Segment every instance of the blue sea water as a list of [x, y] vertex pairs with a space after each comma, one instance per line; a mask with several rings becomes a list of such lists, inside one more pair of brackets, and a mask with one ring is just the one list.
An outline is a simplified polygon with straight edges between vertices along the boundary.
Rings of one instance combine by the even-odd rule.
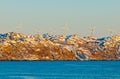
[[0, 79], [120, 79], [120, 61], [0, 61]]

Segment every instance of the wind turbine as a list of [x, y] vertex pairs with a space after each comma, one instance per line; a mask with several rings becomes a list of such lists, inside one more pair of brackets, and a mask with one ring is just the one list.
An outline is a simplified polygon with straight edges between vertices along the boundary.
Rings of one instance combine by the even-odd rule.
[[51, 36], [55, 33], [53, 33], [53, 28], [50, 28], [50, 30], [48, 34]]
[[110, 33], [111, 38], [113, 35], [113, 31], [112, 30], [109, 31]]
[[22, 23], [20, 23], [16, 26], [17, 32], [21, 30], [23, 26], [22, 27]]
[[42, 29], [36, 28], [35, 29], [35, 33], [40, 34], [42, 33], [41, 30]]
[[70, 30], [67, 23], [66, 24], [65, 22], [64, 27], [62, 27], [62, 29], [65, 34], [66, 35], [69, 31]]
[[92, 27], [91, 30], [91, 37], [95, 37], [95, 27]]
[[116, 33], [112, 30], [110, 29], [108, 29], [108, 30], [111, 37]]

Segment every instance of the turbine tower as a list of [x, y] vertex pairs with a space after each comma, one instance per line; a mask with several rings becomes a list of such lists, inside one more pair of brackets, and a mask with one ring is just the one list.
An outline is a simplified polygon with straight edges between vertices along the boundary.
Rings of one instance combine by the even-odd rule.
[[109, 30], [110, 33], [111, 38], [113, 35], [113, 31], [111, 30], [110, 32]]
[[50, 30], [49, 34], [51, 35], [49, 36], [53, 36], [55, 33], [55, 27], [51, 27]]
[[91, 32], [91, 37], [95, 37], [95, 27], [92, 27]]
[[36, 28], [35, 29], [35, 33], [40, 34], [42, 33], [41, 30], [42, 29]]
[[111, 37], [114, 35], [113, 32], [114, 31], [110, 29], [108, 30]]
[[16, 26], [17, 32], [20, 32], [21, 31], [23, 26], [22, 27], [22, 23], [20, 23]]
[[69, 28], [67, 22], [66, 24], [65, 22], [64, 27], [62, 27], [62, 29], [65, 35], [69, 32], [70, 29]]

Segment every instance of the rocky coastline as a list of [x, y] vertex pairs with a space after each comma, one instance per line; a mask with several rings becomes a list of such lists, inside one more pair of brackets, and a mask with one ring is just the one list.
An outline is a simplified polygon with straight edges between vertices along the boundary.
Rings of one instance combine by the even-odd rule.
[[43, 34], [27, 35], [20, 33], [13, 32], [10, 32], [6, 33], [0, 34], [0, 60], [46, 60], [50, 61], [57, 60], [78, 60], [119, 60], [120, 58], [120, 37], [119, 35], [109, 36], [99, 38], [93, 37], [81, 37], [81, 36], [76, 34], [70, 35], [52, 35], [48, 33]]

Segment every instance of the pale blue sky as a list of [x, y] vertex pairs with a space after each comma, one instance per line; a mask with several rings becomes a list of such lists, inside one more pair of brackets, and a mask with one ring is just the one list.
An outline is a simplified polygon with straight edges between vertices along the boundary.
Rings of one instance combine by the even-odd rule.
[[[26, 33], [34, 33], [37, 31], [35, 30], [40, 30], [42, 32], [49, 32], [53, 30], [55, 30], [54, 33], [62, 33], [63, 28], [65, 24], [66, 23], [69, 28], [69, 33], [76, 33], [82, 35], [90, 35], [90, 31], [91, 27], [95, 27], [96, 31], [96, 36], [105, 36], [109, 34], [108, 30], [113, 29], [111, 30], [116, 31], [116, 33], [120, 34], [120, 30], [119, 32], [120, 26], [120, 0], [0, 0], [0, 32], [4, 32], [15, 31]], [[22, 26], [22, 29], [21, 27], [19, 31], [16, 27], [18, 26]]]

